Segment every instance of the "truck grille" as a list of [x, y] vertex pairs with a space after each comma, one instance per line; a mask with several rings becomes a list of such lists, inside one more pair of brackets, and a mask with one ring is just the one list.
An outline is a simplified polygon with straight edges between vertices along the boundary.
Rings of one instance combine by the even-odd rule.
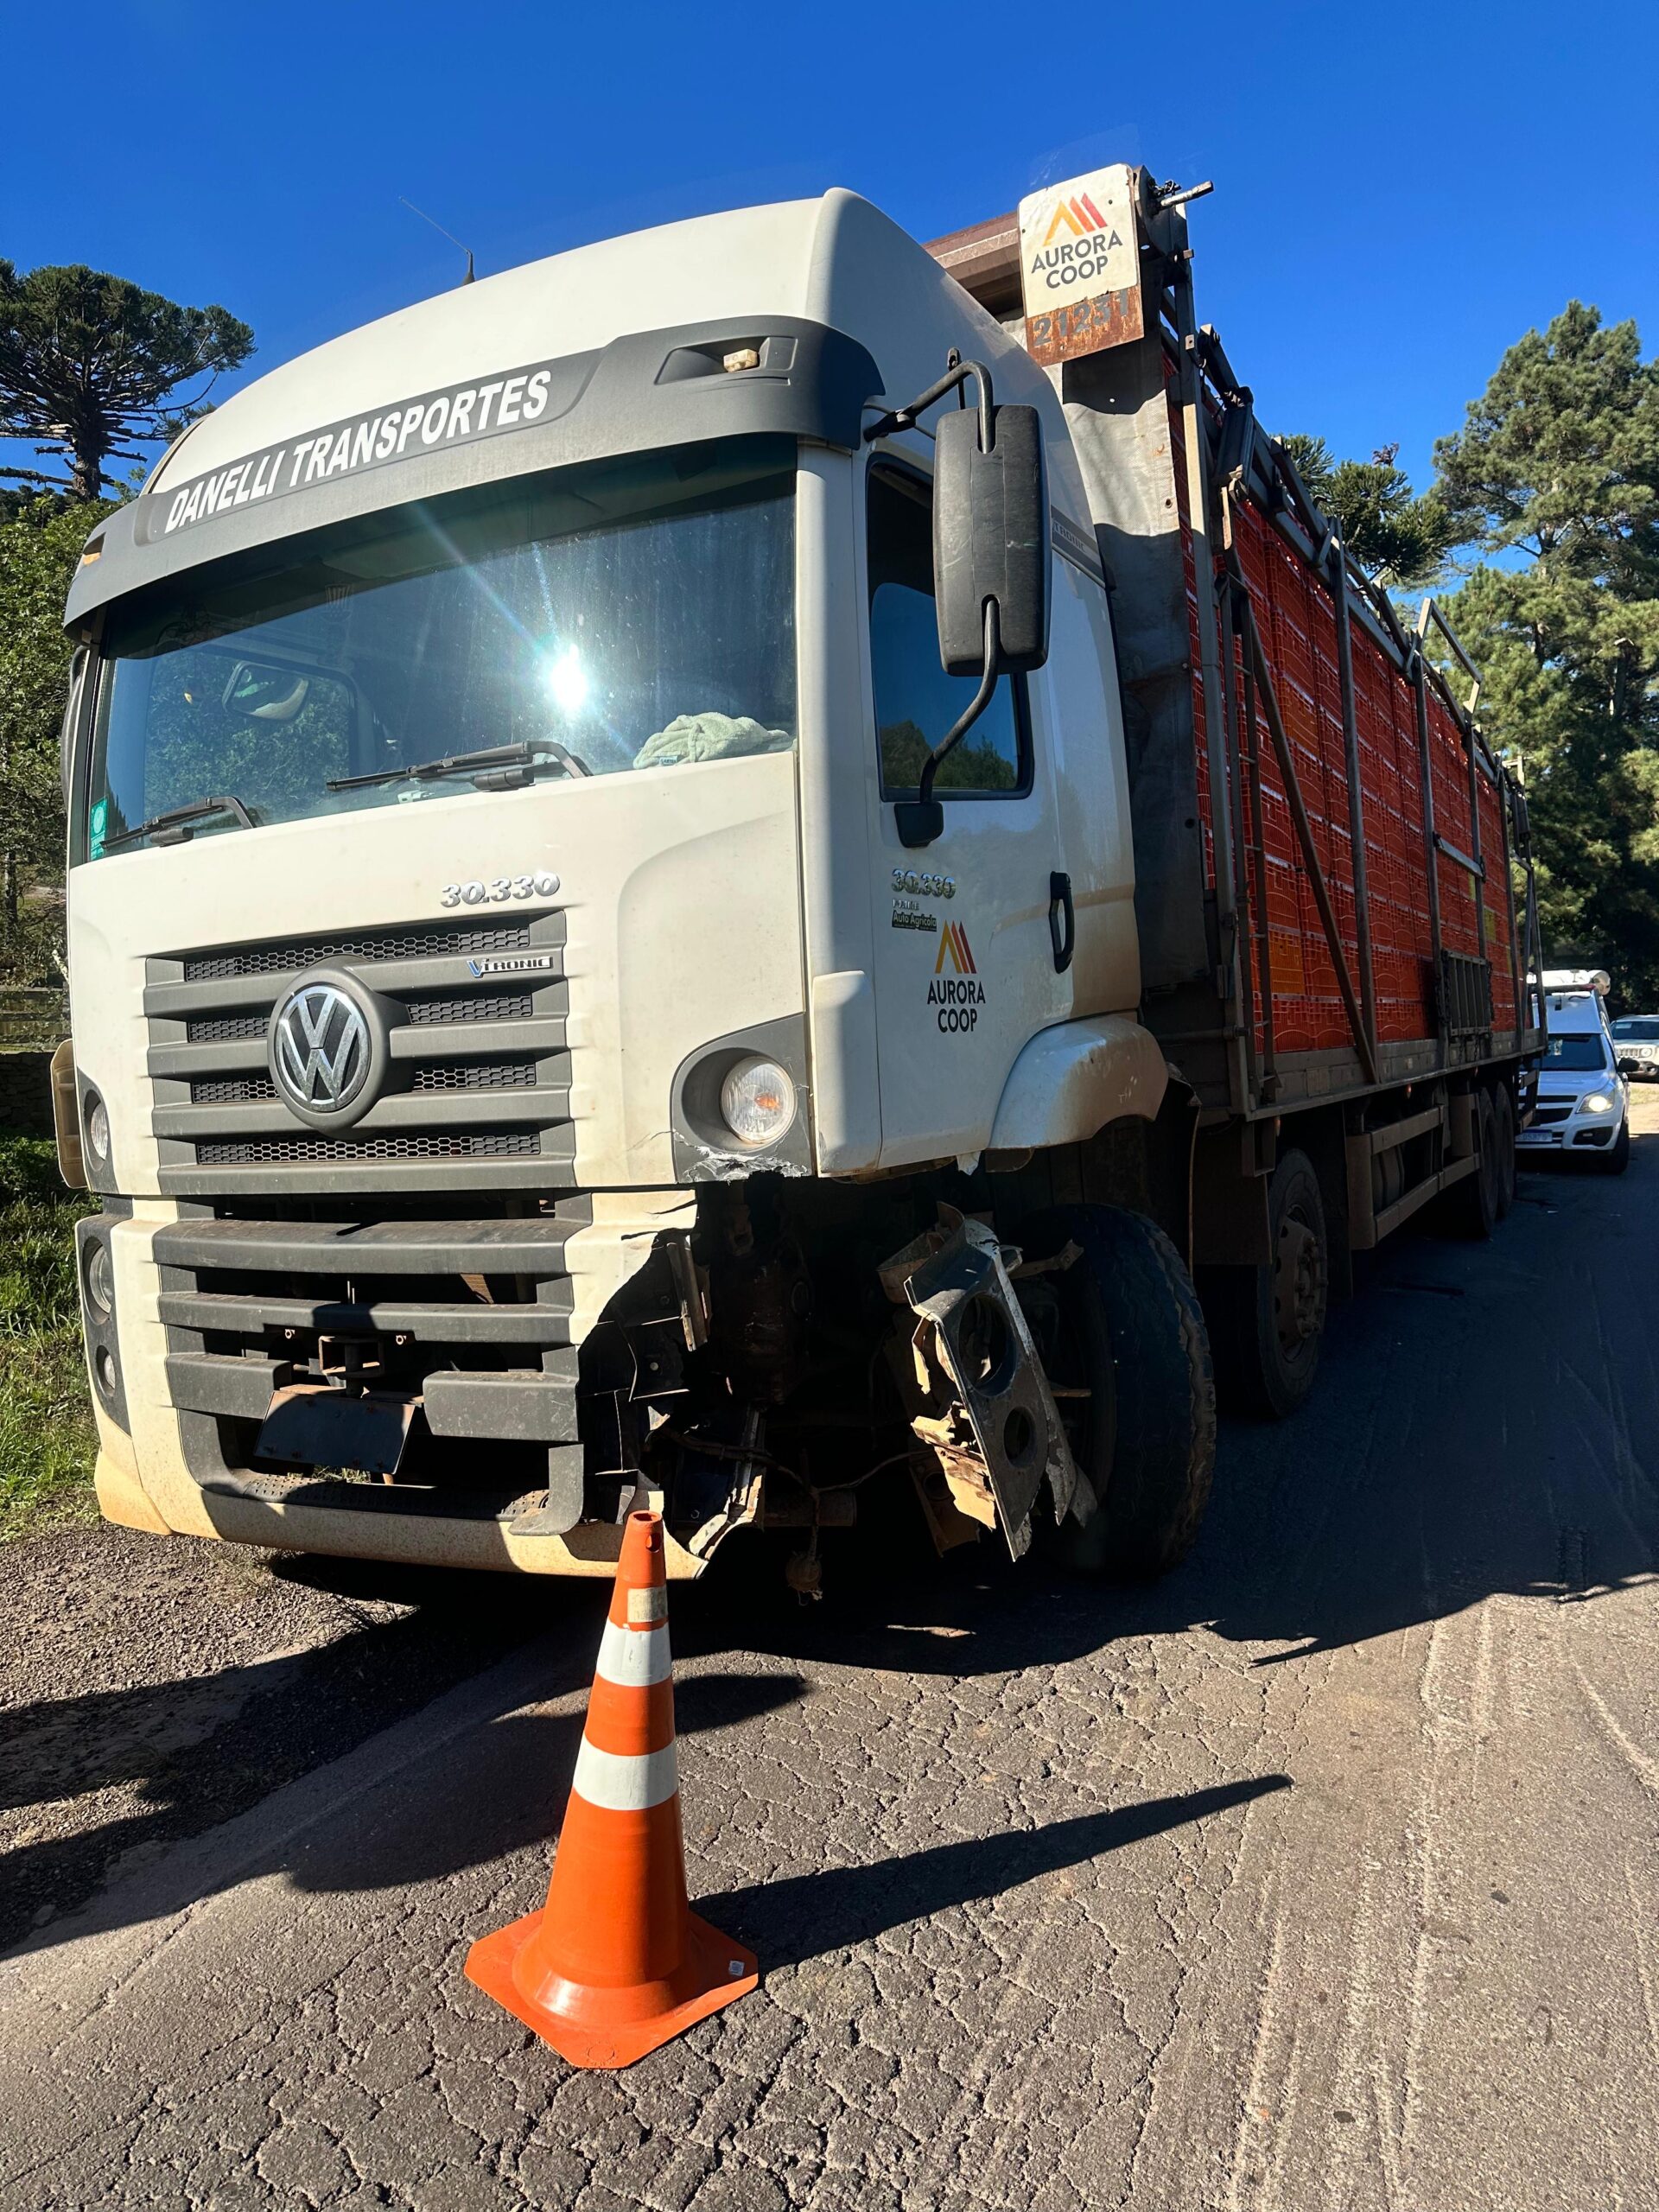
[[315, 1138], [276, 1139], [196, 1145], [196, 1157], [202, 1166], [233, 1166], [293, 1161], [376, 1161], [489, 1157], [537, 1157], [541, 1147], [534, 1133], [462, 1134], [356, 1140]]
[[256, 1444], [274, 1392], [293, 1381], [321, 1380], [322, 1339], [358, 1339], [381, 1361], [378, 1388], [420, 1396], [425, 1418], [417, 1483], [501, 1482], [544, 1491], [556, 1470], [572, 1521], [580, 1509], [582, 1456], [577, 1405], [580, 1356], [571, 1343], [572, 1290], [564, 1251], [569, 1240], [591, 1219], [591, 1201], [576, 1196], [523, 1202], [524, 1213], [464, 1219], [381, 1217], [369, 1211], [334, 1219], [193, 1217], [159, 1228], [152, 1249], [160, 1271], [159, 1316], [166, 1329], [168, 1383], [194, 1466], [207, 1477], [257, 1467]]
[[[563, 912], [541, 910], [486, 921], [462, 918], [183, 950], [148, 963], [144, 1001], [162, 1190], [181, 1196], [231, 1197], [240, 1192], [290, 1193], [341, 1187], [340, 1169], [353, 1170], [346, 1187], [367, 1192], [501, 1187], [569, 1188], [574, 1178]], [[336, 1137], [299, 1120], [271, 1083], [266, 1056], [270, 1014], [296, 976], [323, 963], [346, 971], [391, 1009], [391, 1058], [387, 1078], [371, 1109]], [[527, 972], [510, 979], [476, 969], [523, 954]]]
[[531, 941], [529, 925], [517, 923], [493, 926], [435, 925], [429, 927], [375, 929], [241, 947], [184, 957], [183, 976], [186, 981], [222, 980], [296, 972], [322, 962], [388, 961], [424, 957], [443, 953], [466, 956], [528, 950]]

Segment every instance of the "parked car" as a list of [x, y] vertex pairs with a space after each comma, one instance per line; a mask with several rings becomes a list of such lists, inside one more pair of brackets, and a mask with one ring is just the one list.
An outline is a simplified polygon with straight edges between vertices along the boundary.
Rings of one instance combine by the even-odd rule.
[[1633, 1014], [1619, 1018], [1611, 1025], [1620, 1072], [1649, 1080], [1659, 1079], [1659, 1014]]
[[1605, 979], [1572, 979], [1578, 988], [1549, 988], [1554, 978], [1546, 973], [1548, 1037], [1538, 1081], [1536, 1104], [1529, 1124], [1517, 1136], [1522, 1152], [1572, 1153], [1587, 1158], [1600, 1173], [1621, 1174], [1629, 1164], [1628, 1091], [1605, 1011]]

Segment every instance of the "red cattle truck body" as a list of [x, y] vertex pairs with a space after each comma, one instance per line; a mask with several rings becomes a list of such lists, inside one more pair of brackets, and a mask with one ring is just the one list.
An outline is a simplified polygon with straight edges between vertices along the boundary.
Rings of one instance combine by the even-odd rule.
[[1023, 312], [1020, 219], [1010, 214], [933, 242], [934, 257], [1044, 363], [1064, 402], [1108, 573], [1126, 719], [1145, 1018], [1199, 1104], [1190, 1246], [1221, 1351], [1230, 1300], [1275, 1252], [1271, 1169], [1287, 1146], [1305, 1147], [1344, 1221], [1331, 1224], [1331, 1271], [1340, 1290], [1349, 1251], [1367, 1249], [1421, 1207], [1462, 1182], [1475, 1222], [1507, 1201], [1514, 1130], [1529, 1115], [1544, 1019], [1524, 797], [1472, 719], [1479, 676], [1431, 599], [1409, 628], [1310, 499], [1287, 454], [1265, 434], [1215, 332], [1196, 323], [1184, 204], [1133, 174], [1141, 298], [1122, 294], [1093, 322], [1096, 351], [1074, 351], [1062, 320]]

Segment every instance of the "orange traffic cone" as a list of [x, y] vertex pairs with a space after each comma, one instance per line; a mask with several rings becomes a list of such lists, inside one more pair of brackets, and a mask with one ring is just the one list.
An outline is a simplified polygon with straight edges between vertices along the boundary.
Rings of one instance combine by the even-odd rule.
[[466, 1975], [579, 2068], [626, 2066], [758, 1985], [757, 1960], [688, 1909], [679, 1809], [662, 1516], [644, 1510], [630, 1515], [545, 1907], [475, 1942], [466, 1961]]

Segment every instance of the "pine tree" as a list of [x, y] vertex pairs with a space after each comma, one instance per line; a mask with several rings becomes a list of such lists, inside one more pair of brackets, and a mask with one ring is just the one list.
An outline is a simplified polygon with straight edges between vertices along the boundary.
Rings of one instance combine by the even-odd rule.
[[1482, 717], [1491, 736], [1519, 761], [1529, 790], [1547, 948], [1609, 967], [1623, 998], [1644, 1008], [1659, 1005], [1659, 363], [1643, 360], [1635, 322], [1604, 326], [1598, 308], [1573, 301], [1543, 333], [1531, 331], [1509, 351], [1459, 432], [1436, 446], [1437, 492], [1459, 538], [1485, 556], [1447, 606], [1460, 635], [1484, 671]]

